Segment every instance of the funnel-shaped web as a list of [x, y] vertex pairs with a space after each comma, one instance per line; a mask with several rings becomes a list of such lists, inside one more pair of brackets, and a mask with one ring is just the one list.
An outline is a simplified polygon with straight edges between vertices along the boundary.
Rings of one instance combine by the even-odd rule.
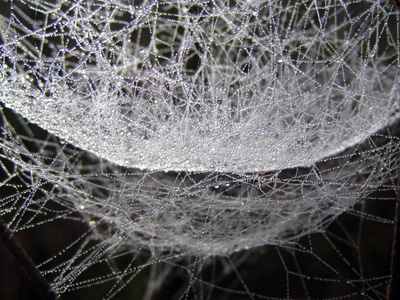
[[263, 244], [277, 244], [311, 231], [322, 229], [324, 225], [379, 185], [391, 174], [398, 141], [376, 134], [380, 129], [393, 123], [398, 116], [400, 77], [398, 73], [399, 35], [396, 14], [378, 1], [120, 1], [31, 1], [9, 4], [1, 13], [0, 78], [0, 100], [9, 108], [68, 143], [89, 152], [81, 156], [68, 147], [57, 146], [52, 163], [48, 163], [47, 141], [35, 141], [40, 150], [33, 154], [17, 137], [11, 122], [5, 121], [3, 142], [4, 156], [15, 164], [19, 173], [31, 172], [32, 176], [55, 185], [52, 199], [80, 213], [89, 220], [107, 225], [97, 233], [105, 237], [118, 233], [126, 246], [147, 247], [156, 252], [169, 249], [207, 254], [223, 254]]

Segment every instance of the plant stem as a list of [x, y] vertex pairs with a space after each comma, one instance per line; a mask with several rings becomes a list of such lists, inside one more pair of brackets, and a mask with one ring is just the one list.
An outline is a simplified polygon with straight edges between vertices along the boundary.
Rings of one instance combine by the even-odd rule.
[[388, 285], [387, 296], [387, 300], [395, 300], [400, 299], [400, 215], [400, 167], [398, 173], [397, 196], [395, 212], [394, 228], [392, 249], [391, 266], [391, 273], [390, 284]]
[[2, 217], [0, 217], [0, 232], [1, 238], [6, 245], [8, 249], [12, 254], [19, 264], [29, 279], [43, 296], [47, 300], [51, 300], [60, 299], [56, 292], [53, 291], [50, 284], [48, 282], [37, 268], [31, 258], [19, 242], [15, 237]]

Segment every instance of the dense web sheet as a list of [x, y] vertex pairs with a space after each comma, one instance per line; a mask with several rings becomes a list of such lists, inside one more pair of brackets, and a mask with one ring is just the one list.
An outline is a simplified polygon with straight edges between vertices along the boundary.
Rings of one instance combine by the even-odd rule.
[[328, 157], [356, 144], [381, 127], [390, 123], [397, 112], [398, 80], [396, 30], [390, 29], [388, 9], [375, 2], [342, 4], [338, 2], [258, 1], [172, 2], [144, 1], [136, 6], [122, 2], [31, 2], [21, 5], [15, 3], [8, 16], [2, 18], [3, 29], [2, 101], [28, 119], [73, 144], [123, 166], [155, 170], [245, 172], [264, 171], [310, 165], [324, 157]]
[[[2, 1], [0, 16], [0, 73], [2, 186], [1, 213], [15, 232], [63, 221], [77, 224], [75, 241], [40, 265], [58, 293], [64, 294], [83, 287], [112, 282], [105, 297], [112, 297], [128, 286], [131, 279], [150, 268], [146, 297], [160, 287], [179, 262], [185, 261], [188, 282], [176, 298], [194, 295], [205, 300], [213, 289], [250, 298], [276, 296], [255, 294], [245, 283], [236, 267], [251, 255], [238, 251], [264, 245], [276, 245], [277, 259], [282, 261], [286, 276], [286, 291], [281, 297], [297, 297], [295, 284], [288, 284], [288, 275], [296, 275], [306, 296], [313, 289], [304, 282], [313, 271], [305, 271], [298, 259], [285, 258], [283, 252], [310, 255], [322, 265], [328, 265], [311, 245], [311, 233], [319, 232], [333, 249], [337, 248], [324, 230], [339, 215], [345, 212], [362, 220], [369, 218], [388, 225], [390, 220], [365, 213], [358, 202], [378, 190], [393, 190], [399, 143], [398, 138], [387, 127], [394, 127], [399, 115], [399, 14], [390, 1], [380, 1]], [[377, 277], [378, 284], [370, 283], [349, 263], [357, 279], [348, 283], [355, 291], [343, 291], [343, 295], [376, 294], [387, 282], [386, 274]], [[221, 286], [210, 268], [212, 255], [223, 256], [222, 275], [228, 269], [239, 280], [241, 292]], [[107, 265], [109, 270], [90, 271], [96, 265]], [[359, 254], [359, 242], [349, 242]], [[320, 275], [324, 283], [334, 280]], [[342, 273], [329, 265], [331, 273]], [[346, 230], [344, 241], [352, 240]], [[301, 244], [308, 237], [309, 245]]]

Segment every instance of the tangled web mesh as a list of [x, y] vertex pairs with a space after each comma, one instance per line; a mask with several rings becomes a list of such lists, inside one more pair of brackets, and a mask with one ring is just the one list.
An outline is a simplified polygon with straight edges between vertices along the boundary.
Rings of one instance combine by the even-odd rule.
[[[10, 227], [22, 229], [59, 218], [84, 220], [90, 228], [86, 240], [101, 239], [92, 258], [129, 249], [150, 249], [155, 258], [167, 253], [209, 255], [224, 255], [261, 245], [287, 243], [311, 232], [323, 231], [333, 219], [393, 177], [397, 165], [398, 139], [379, 130], [393, 124], [399, 116], [399, 44], [398, 15], [389, 2], [367, 1], [79, 1], [33, 1], [3, 2], [0, 14], [0, 100], [3, 104], [1, 146], [2, 168], [6, 178], [1, 185], [10, 194], [1, 200], [1, 214], [10, 217]], [[86, 268], [81, 264], [67, 276], [65, 264], [49, 273], [60, 273], [54, 281], [62, 294]], [[25, 120], [12, 113], [9, 108], [21, 115]]]

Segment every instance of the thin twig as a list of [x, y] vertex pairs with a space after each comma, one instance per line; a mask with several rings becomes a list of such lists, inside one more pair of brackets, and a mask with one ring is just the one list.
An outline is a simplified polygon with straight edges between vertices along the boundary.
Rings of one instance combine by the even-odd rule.
[[387, 300], [396, 300], [400, 299], [400, 215], [400, 167], [398, 173], [397, 196], [396, 202], [394, 226], [393, 241], [392, 247], [391, 268], [391, 273], [390, 284], [388, 285], [387, 296]]
[[60, 297], [52, 290], [51, 286], [38, 269], [30, 257], [10, 230], [2, 217], [0, 217], [0, 232], [1, 238], [6, 245], [8, 249], [12, 254], [19, 264], [29, 279], [46, 300], [51, 300], [60, 299]]

